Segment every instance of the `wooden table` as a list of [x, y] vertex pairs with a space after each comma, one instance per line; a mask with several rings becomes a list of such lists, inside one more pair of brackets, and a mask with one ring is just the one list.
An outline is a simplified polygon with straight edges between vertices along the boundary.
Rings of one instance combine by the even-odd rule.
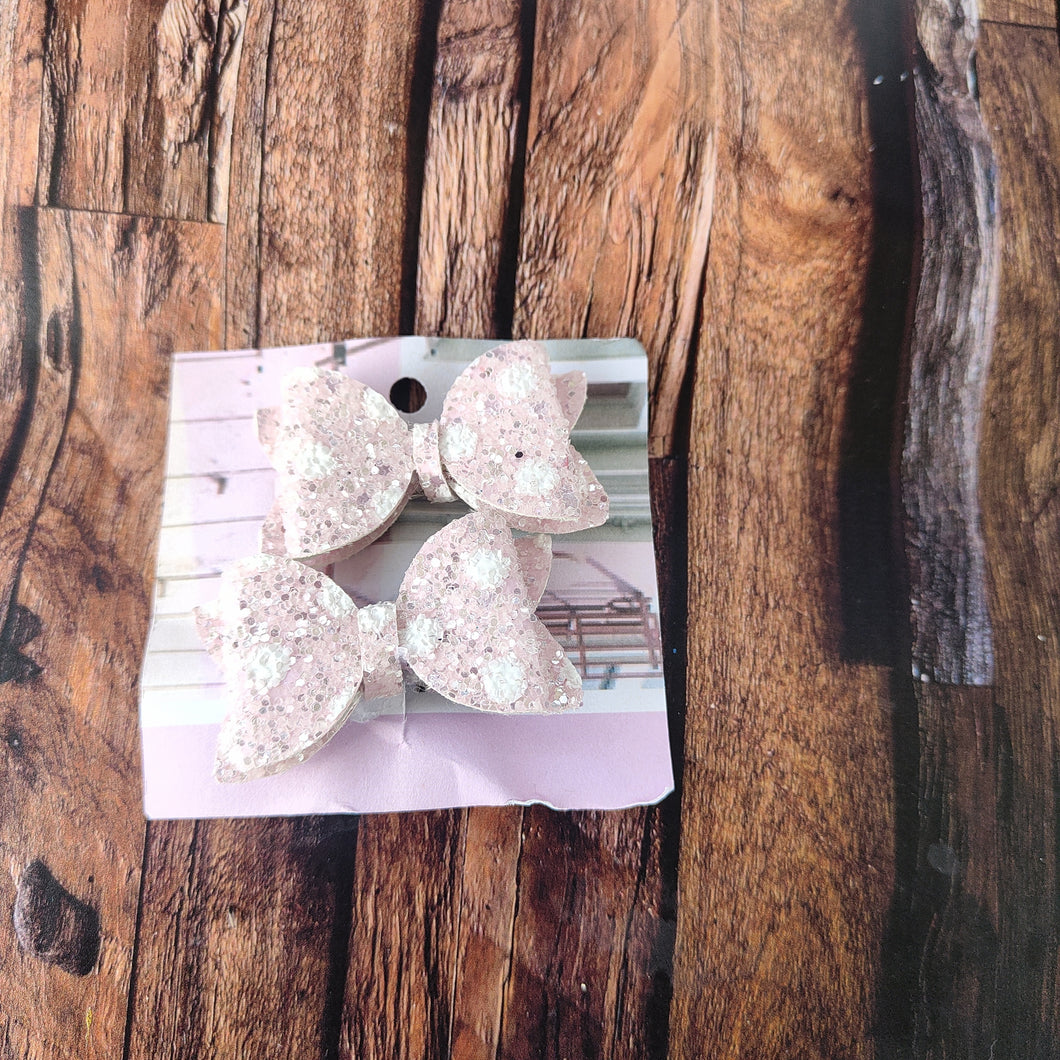
[[[978, 25], [969, 0], [777, 2], [309, 0], [11, 0], [0, 6], [0, 541], [0, 1057], [463, 1057], [1048, 1057], [1060, 1055], [1057, 780], [1060, 712], [1060, 65], [1054, 0], [982, 0]], [[654, 480], [678, 792], [657, 807], [610, 814], [507, 808], [356, 818], [150, 823], [141, 816], [136, 702], [158, 523], [169, 353], [182, 348], [239, 347], [392, 334], [640, 337], [651, 354]]]

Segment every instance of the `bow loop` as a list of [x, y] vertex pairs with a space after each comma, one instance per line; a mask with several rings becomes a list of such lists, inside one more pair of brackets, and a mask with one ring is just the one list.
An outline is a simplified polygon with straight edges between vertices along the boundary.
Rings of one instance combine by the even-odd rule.
[[218, 739], [216, 774], [223, 781], [270, 775], [303, 760], [325, 744], [362, 700], [394, 695], [402, 690], [401, 656], [422, 682], [456, 703], [490, 712], [549, 714], [576, 709], [582, 696], [580, 676], [534, 613], [547, 581], [551, 560], [550, 539], [541, 535], [515, 540], [500, 516], [486, 511], [456, 520], [428, 539], [406, 572], [396, 601], [359, 608], [327, 575], [294, 560], [262, 554], [242, 560], [223, 572], [220, 598], [196, 612], [203, 643], [222, 666], [232, 705]]
[[365, 547], [391, 525], [418, 486], [430, 501], [451, 501], [460, 496], [474, 510], [496, 512], [517, 529], [547, 533], [579, 530], [602, 524], [608, 515], [608, 498], [590, 468], [570, 443], [570, 431], [586, 400], [586, 380], [580, 371], [553, 378], [543, 346], [522, 341], [497, 347], [467, 365], [446, 396], [439, 423], [407, 427], [394, 408], [378, 393], [336, 371], [319, 368], [299, 368], [284, 378], [281, 407], [258, 413], [258, 438], [277, 471], [276, 501], [262, 531], [262, 550], [319, 564], [336, 561]]

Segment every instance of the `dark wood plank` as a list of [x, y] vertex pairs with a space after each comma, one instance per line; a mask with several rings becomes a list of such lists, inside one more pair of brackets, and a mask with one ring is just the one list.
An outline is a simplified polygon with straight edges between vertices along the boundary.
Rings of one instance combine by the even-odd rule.
[[415, 333], [436, 335], [494, 336], [504, 316], [510, 321], [513, 250], [510, 233], [522, 197], [519, 182], [525, 146], [525, 103], [520, 94], [528, 67], [524, 70], [524, 22], [531, 6], [520, 0], [453, 0], [441, 6], [420, 219]]
[[977, 60], [983, 115], [999, 160], [1001, 269], [994, 357], [987, 391], [981, 462], [981, 497], [996, 645], [996, 684], [994, 690], [919, 688], [922, 753], [922, 822], [914, 915], [924, 924], [917, 993], [916, 1056], [975, 1055], [1052, 1056], [1060, 1033], [1057, 993], [1058, 955], [1056, 763], [1060, 752], [1060, 664], [1057, 653], [1058, 586], [1060, 582], [1060, 345], [1055, 328], [1060, 302], [1060, 101], [1060, 59], [1055, 32], [984, 25]]
[[675, 1057], [871, 1057], [878, 956], [894, 872], [889, 671], [842, 660], [837, 527], [843, 408], [862, 313], [871, 223], [870, 151], [863, 115], [869, 78], [862, 70], [849, 7], [821, 4], [779, 9], [770, 4], [724, 2], [719, 5], [718, 173], [696, 374], [689, 465], [689, 581], [688, 696], [677, 931], [670, 1050]]
[[539, 4], [516, 310], [516, 331], [529, 337], [633, 335], [649, 351], [653, 416], [649, 449], [652, 456], [671, 455], [684, 447], [687, 390], [714, 199], [715, 146], [713, 124], [717, 90], [711, 5], [640, 1], [626, 5], [597, 4], [587, 8], [561, 3]]
[[346, 965], [349, 891], [356, 845], [356, 819], [337, 817], [284, 821], [169, 822], [150, 826], [128, 1057], [282, 1056], [325, 1055], [334, 1047], [334, 1030]]
[[363, 819], [358, 842], [357, 869], [354, 883], [348, 973], [340, 1055], [375, 1060], [445, 1056], [449, 1054], [463, 835], [463, 813], [451, 811]]
[[954, 684], [990, 684], [993, 674], [993, 652], [978, 494], [978, 459], [984, 395], [992, 347], [999, 265], [996, 166], [979, 110], [971, 70], [978, 33], [974, 0], [962, 0], [957, 18], [947, 0], [922, 0], [915, 6], [919, 57], [913, 79], [920, 180], [922, 232], [918, 287], [912, 323], [908, 401], [901, 469], [912, 613], [914, 677]]
[[530, 1060], [586, 1055], [655, 1057], [665, 1055], [669, 970], [668, 936], [661, 909], [660, 852], [662, 831], [659, 808], [627, 812], [560, 814], [537, 805], [526, 811], [510, 974], [506, 987], [500, 1056]]
[[[406, 225], [410, 164], [418, 171], [423, 159], [411, 160], [407, 129], [413, 105], [425, 110], [427, 99], [413, 100], [414, 59], [422, 18], [422, 0], [362, 0], [355, 4], [294, 3], [276, 2], [268, 36], [259, 33], [255, 42], [268, 50], [262, 127], [245, 130], [261, 146], [260, 189], [237, 184], [235, 194], [256, 196], [258, 239], [255, 246], [229, 240], [229, 266], [257, 274], [254, 287], [240, 289], [241, 300], [251, 299], [255, 315], [254, 342], [265, 345], [397, 332], [405, 256]], [[247, 302], [229, 312], [237, 320], [250, 309]]]
[[[144, 839], [137, 739], [137, 682], [149, 611], [154, 528], [158, 518], [166, 415], [165, 394], [171, 337], [178, 331], [208, 344], [219, 336], [220, 306], [210, 279], [220, 267], [222, 244], [218, 228], [29, 209], [21, 217], [28, 249], [26, 360], [32, 376], [30, 436], [51, 439], [23, 447], [15, 479], [36, 485], [32, 512], [20, 501], [22, 540], [15, 565], [6, 564], [15, 541], [9, 524], [4, 555], [10, 600], [2, 630], [6, 659], [17, 646], [33, 665], [0, 684], [0, 728], [7, 781], [0, 796], [0, 849], [13, 874], [3, 886], [5, 909], [18, 904], [19, 949], [9, 920], [0, 945], [1, 1034], [18, 1057], [115, 1057], [123, 1051]], [[80, 911], [61, 948], [48, 943], [54, 911]], [[28, 641], [25, 614], [35, 616]]]

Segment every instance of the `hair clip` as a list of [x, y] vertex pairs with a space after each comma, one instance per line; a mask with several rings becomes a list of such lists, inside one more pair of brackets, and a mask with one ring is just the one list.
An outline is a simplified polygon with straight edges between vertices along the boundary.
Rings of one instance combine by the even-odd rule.
[[408, 427], [390, 403], [374, 390], [334, 369], [298, 368], [284, 377], [282, 405], [258, 413], [258, 436], [277, 472], [276, 501], [262, 531], [263, 552], [325, 563], [344, 558], [371, 543], [392, 524], [418, 486], [430, 501], [464, 500], [473, 510], [498, 513], [510, 527], [532, 532], [565, 533], [602, 525], [608, 516], [608, 497], [591, 469], [570, 443], [570, 432], [585, 403], [587, 386], [583, 371], [552, 377], [545, 348], [534, 342], [517, 342], [499, 346], [471, 362], [448, 390], [439, 421]]
[[551, 714], [575, 710], [582, 702], [581, 677], [564, 652], [534, 613], [548, 579], [552, 558], [550, 538], [542, 535], [517, 539], [495, 513], [473, 513], [447, 525], [427, 540], [408, 568], [395, 602], [359, 607], [327, 575], [294, 560], [263, 554], [240, 560], [223, 573], [219, 599], [195, 612], [201, 638], [224, 672], [232, 706], [220, 729], [214, 773], [222, 781], [244, 780], [280, 772], [314, 754], [337, 732], [361, 700], [397, 694], [403, 689], [402, 661], [426, 686], [453, 701], [480, 710], [501, 713]]

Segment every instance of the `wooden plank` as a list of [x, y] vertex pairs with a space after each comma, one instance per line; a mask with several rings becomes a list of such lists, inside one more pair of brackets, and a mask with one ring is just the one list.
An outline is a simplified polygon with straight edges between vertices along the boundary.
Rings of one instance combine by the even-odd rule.
[[511, 972], [512, 936], [518, 890], [518, 872], [523, 812], [519, 807], [481, 807], [469, 809], [466, 815], [452, 1009], [452, 1026], [449, 1055], [454, 1060], [492, 1060], [499, 1055], [504, 1010], [505, 988]]
[[[23, 437], [18, 425], [21, 417], [28, 417], [29, 377], [23, 366], [22, 343], [23, 322], [23, 256], [17, 206], [31, 203], [35, 188], [41, 100], [41, 56], [44, 31], [44, 4], [35, 0], [22, 0], [20, 4], [10, 5], [0, 23], [0, 183], [0, 448], [0, 522], [6, 495], [10, 489]], [[2, 601], [4, 589], [0, 585], [0, 614], [7, 611]]]
[[947, 0], [922, 0], [916, 6], [917, 36], [923, 58], [913, 74], [923, 232], [910, 346], [910, 375], [901, 471], [912, 612], [913, 668], [915, 677], [954, 684], [990, 684], [993, 673], [993, 643], [986, 595], [985, 562], [978, 497], [978, 457], [983, 401], [993, 338], [999, 262], [996, 166], [979, 110], [974, 79], [970, 75], [978, 33], [974, 0], [963, 0], [958, 19]]
[[48, 7], [44, 56], [44, 105], [42, 114], [37, 192], [37, 203], [77, 209], [117, 212], [123, 208], [124, 150], [124, 109], [119, 103], [126, 94], [126, 40], [130, 19], [130, 0], [115, 4], [100, 0], [88, 0], [80, 4], [59, 4]]
[[156, 0], [131, 5], [125, 61], [127, 94], [124, 142], [125, 146], [124, 209], [129, 212], [184, 219], [219, 221], [226, 220], [234, 101], [248, 4], [246, 0], [208, 0], [204, 4], [185, 0]]
[[212, 0], [197, 5], [189, 0], [153, 0], [120, 6], [91, 0], [79, 5], [59, 5], [49, 10], [44, 64], [46, 89], [37, 198], [42, 203], [73, 208], [118, 211], [178, 219], [222, 221], [226, 218], [235, 87], [247, 10], [246, 0]]
[[539, 5], [516, 311], [516, 331], [532, 338], [561, 333], [574, 336], [634, 335], [645, 345], [650, 357], [653, 418], [649, 448], [651, 456], [673, 455], [687, 432], [687, 387], [714, 203], [716, 71], [712, 59], [713, 7], [708, 4], [652, 3], [640, 0], [625, 6], [598, 4], [588, 8], [554, 2]]
[[[22, 647], [37, 671], [0, 685], [0, 704], [7, 782], [0, 797], [0, 846], [5, 864], [3, 905], [22, 910], [16, 920], [24, 949], [20, 950], [10, 926], [0, 941], [0, 993], [4, 998], [0, 1034], [20, 1057], [114, 1057], [123, 1051], [144, 835], [140, 798], [136, 687], [149, 610], [154, 525], [158, 512], [170, 337], [178, 329], [207, 345], [218, 337], [221, 311], [210, 280], [220, 267], [221, 235], [217, 228], [52, 211], [32, 211], [24, 229], [31, 251], [26, 282], [31, 307], [39, 297], [39, 312], [30, 322], [26, 349], [37, 376], [30, 433], [41, 420], [56, 443], [25, 447], [16, 478], [43, 484], [26, 519], [10, 597], [38, 617], [37, 635]], [[60, 948], [48, 943], [54, 910], [78, 911]], [[11, 634], [10, 608], [3, 636]]]
[[[516, 0], [501, 0], [486, 5], [455, 0], [441, 5], [421, 205], [415, 321], [418, 334], [493, 338], [510, 326], [525, 130], [533, 8]], [[423, 941], [453, 932], [453, 945], [444, 949], [449, 966], [436, 968], [440, 978], [451, 985], [451, 1009], [445, 1039], [431, 1055], [449, 1055], [455, 1060], [493, 1060], [500, 1046], [505, 986], [509, 976], [523, 814], [519, 807], [495, 807], [432, 815], [429, 830], [418, 815], [365, 821], [367, 830], [386, 829], [375, 841], [399, 853], [390, 860], [389, 873], [399, 889], [422, 876], [420, 857], [443, 857], [448, 846], [459, 846], [459, 873], [445, 901], [417, 902], [431, 917], [408, 921], [385, 961], [384, 968], [421, 967]], [[353, 992], [347, 1008], [347, 1027], [372, 1019], [363, 992]], [[406, 836], [434, 837], [433, 850]], [[351, 985], [356, 965], [351, 960]]]
[[[363, 0], [353, 5], [277, 2], [268, 36], [259, 32], [255, 43], [267, 49], [263, 125], [251, 132], [261, 151], [259, 191], [240, 180], [234, 194], [257, 197], [257, 243], [244, 246], [235, 229], [229, 242], [229, 261], [242, 277], [239, 295], [243, 308], [232, 308], [233, 319], [243, 321], [253, 304], [255, 324], [233, 323], [228, 331], [251, 332], [255, 344], [270, 345], [397, 332], [406, 238], [406, 219], [410, 144], [406, 132], [410, 111], [415, 45], [422, 14], [420, 1]], [[236, 145], [242, 172], [249, 163], [243, 146]]]
[[917, 964], [916, 1056], [1051, 1055], [1060, 1032], [1056, 896], [1058, 884], [1055, 770], [1060, 748], [1060, 664], [1057, 653], [1057, 586], [1060, 582], [1060, 347], [1055, 324], [1060, 306], [1060, 119], [1060, 63], [1055, 32], [984, 25], [977, 60], [983, 115], [999, 160], [1001, 269], [994, 357], [987, 392], [981, 462], [981, 496], [997, 654], [994, 690], [921, 688], [922, 815], [915, 915], [926, 925]]
[[510, 273], [514, 260], [510, 229], [517, 223], [526, 128], [526, 107], [520, 94], [528, 85], [529, 62], [523, 67], [524, 25], [530, 7], [519, 0], [495, 0], [487, 5], [469, 0], [454, 0], [443, 5], [440, 18], [420, 220], [417, 290], [416, 334], [456, 335], [454, 324], [468, 336], [493, 336], [504, 330], [500, 317], [506, 315], [510, 324], [510, 289], [515, 275], [502, 276], [502, 266]]
[[510, 973], [505, 993], [501, 1056], [516, 1058], [561, 1057], [586, 1054], [651, 1057], [665, 1055], [669, 958], [659, 870], [663, 813], [660, 808], [627, 812], [558, 814], [541, 806], [526, 810]]
[[[183, 1057], [189, 1040], [205, 1051], [337, 1055], [345, 1051], [348, 1032], [377, 1042], [390, 1033], [412, 1042], [447, 1031], [452, 978], [444, 933], [433, 935], [435, 897], [410, 906], [405, 887], [422, 896], [436, 884], [424, 881], [424, 864], [449, 865], [446, 827], [409, 854], [407, 875], [390, 869], [390, 863], [419, 833], [340, 817], [151, 825], [129, 1056]], [[248, 10], [236, 99], [227, 252], [227, 341], [234, 346], [396, 332], [404, 251], [406, 136], [418, 9], [373, 2], [343, 5], [316, 3], [254, 5]], [[408, 999], [411, 1024], [386, 1027], [376, 1006], [383, 997]], [[372, 955], [369, 925], [378, 914], [385, 918], [379, 937], [386, 949]], [[434, 989], [435, 1007], [427, 1013], [427, 990]], [[358, 895], [357, 918], [351, 922], [352, 895]]]
[[448, 1052], [452, 1023], [453, 974], [457, 939], [463, 814], [449, 811], [363, 819], [359, 836], [342, 1033], [339, 1055], [375, 1060], [446, 1056]]
[[[585, 10], [551, 3], [538, 6], [514, 332], [523, 335], [635, 335], [647, 345], [651, 364], [653, 452], [672, 452], [682, 446], [681, 406], [695, 330], [713, 199], [714, 45], [708, 5], [634, 4], [629, 10], [601, 4]], [[537, 807], [527, 812], [518, 871], [519, 888], [502, 1022], [501, 1056], [579, 1055], [590, 1048], [615, 1057], [654, 1056], [665, 1052], [674, 926], [673, 898], [678, 801], [672, 797], [660, 807], [605, 814], [560, 814]], [[670, 650], [675, 627], [683, 632], [683, 580], [664, 585], [663, 624]], [[680, 534], [665, 534], [664, 562], [683, 555], [683, 522]], [[682, 714], [681, 682], [667, 675], [673, 713]], [[679, 495], [662, 508], [681, 508]]]
[[1054, 0], [978, 0], [980, 20], [1014, 24], [1032, 27], [1036, 26], [1055, 30], [1057, 26], [1057, 8]]
[[148, 847], [128, 1057], [244, 1056], [296, 1056], [307, 1050], [324, 1055], [334, 1047], [334, 1029], [345, 971], [350, 887], [356, 843], [356, 819], [337, 817], [268, 821], [257, 820], [152, 823]]
[[31, 205], [34, 201], [36, 184], [42, 101], [43, 56], [45, 28], [45, 4], [40, 0], [20, 0], [17, 4], [9, 5], [3, 25], [3, 66], [5, 74], [0, 100], [0, 113], [4, 116], [3, 134], [5, 138], [0, 157], [6, 159], [6, 189], [3, 199], [4, 204]]
[[689, 637], [687, 722], [670, 1054], [682, 1057], [871, 1057], [879, 953], [893, 873], [890, 679], [886, 669], [844, 662], [840, 654], [837, 501], [845, 397], [860, 321], [871, 225], [870, 152], [864, 116], [868, 78], [862, 70], [849, 7], [815, 4], [794, 9], [725, 0], [718, 7], [718, 171], [694, 396], [689, 467]]

